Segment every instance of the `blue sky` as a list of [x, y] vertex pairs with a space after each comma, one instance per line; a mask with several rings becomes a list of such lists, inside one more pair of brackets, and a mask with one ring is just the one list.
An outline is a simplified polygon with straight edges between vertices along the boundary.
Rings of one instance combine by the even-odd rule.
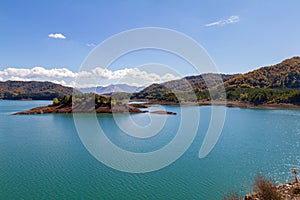
[[[1, 0], [0, 5], [0, 77], [2, 72], [2, 80], [9, 79], [8, 75], [4, 78], [3, 71], [8, 68], [32, 69], [37, 66], [47, 70], [65, 68], [75, 73], [90, 51], [98, 44], [109, 37], [120, 32], [135, 28], [148, 27], [159, 27], [173, 29], [191, 37], [204, 47], [216, 64], [221, 73], [229, 73], [246, 72], [262, 66], [275, 64], [287, 58], [300, 54], [300, 29], [299, 25], [300, 17], [300, 1], [294, 0], [278, 1], [264, 1], [252, 0], [246, 1], [236, 0], [184, 1], [166, 0], [162, 1], [156, 0], [143, 1], [139, 0], [113, 1], [60, 1], [56, 0], [46, 1], [33, 1]], [[174, 68], [184, 75], [188, 75], [190, 71], [185, 69], [181, 62], [174, 63]], [[129, 68], [136, 64], [133, 59], [124, 59], [124, 63], [120, 62], [120, 69], [124, 67]], [[143, 56], [137, 56], [135, 62], [144, 63]]]

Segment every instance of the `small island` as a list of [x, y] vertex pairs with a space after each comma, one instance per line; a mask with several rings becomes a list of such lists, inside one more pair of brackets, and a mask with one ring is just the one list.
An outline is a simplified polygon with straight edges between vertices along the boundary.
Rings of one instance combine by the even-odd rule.
[[[106, 96], [90, 93], [86, 94], [82, 94], [66, 95], [61, 98], [54, 98], [53, 103], [47, 106], [43, 106], [30, 109], [30, 110], [13, 113], [16, 115], [34, 114], [61, 113], [145, 113], [149, 111], [143, 110], [138, 109], [141, 108], [145, 108], [149, 107], [144, 105], [138, 104], [129, 104], [121, 100], [125, 100], [120, 98], [120, 101], [114, 98]], [[168, 111], [154, 111], [149, 113], [157, 114], [161, 114], [176, 115], [176, 113]]]

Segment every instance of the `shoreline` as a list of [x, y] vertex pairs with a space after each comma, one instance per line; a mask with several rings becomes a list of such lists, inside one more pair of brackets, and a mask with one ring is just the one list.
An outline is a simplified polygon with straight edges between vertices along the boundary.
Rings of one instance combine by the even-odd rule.
[[41, 106], [30, 109], [29, 110], [12, 113], [14, 115], [24, 115], [45, 114], [61, 114], [82, 113], [88, 113], [105, 114], [109, 114], [116, 113], [125, 114], [144, 113], [159, 114], [176, 115], [176, 113], [175, 112], [165, 111], [151, 111], [153, 112], [145, 111], [141, 110], [137, 107], [129, 105], [117, 106], [112, 107], [114, 108], [106, 107], [100, 107], [96, 108], [92, 107], [75, 107], [75, 108], [69, 105], [67, 106], [61, 106], [49, 105], [47, 106]]
[[[143, 111], [138, 108], [145, 108], [149, 107], [154, 104], [172, 106], [225, 106], [229, 108], [238, 108], [261, 109], [273, 110], [278, 109], [283, 109], [300, 110], [300, 105], [280, 103], [281, 104], [266, 104], [254, 105], [246, 102], [230, 101], [218, 101], [210, 102], [212, 101], [192, 102], [175, 102], [155, 101], [151, 101], [147, 102], [143, 101], [143, 103], [139, 104], [130, 104], [126, 106], [119, 106], [112, 108], [107, 107], [89, 108], [83, 108], [77, 109], [76, 107], [74, 112], [72, 106], [57, 106], [51, 105], [36, 107], [25, 111], [21, 111], [13, 113], [15, 115], [34, 114], [61, 113], [89, 113], [93, 112], [100, 113], [145, 113], [149, 111]], [[148, 112], [155, 114], [177, 114], [171, 112], [165, 111], [165, 112], [162, 111], [158, 112]], [[137, 102], [139, 101], [134, 101]]]
[[173, 106], [225, 106], [229, 108], [241, 108], [260, 109], [293, 109], [300, 110], [300, 105], [285, 103], [260, 104], [258, 105], [251, 104], [247, 102], [231, 101], [217, 101], [211, 102], [211, 101], [191, 102], [180, 102], [182, 103], [176, 102], [156, 101], [150, 101], [141, 105], [151, 105], [155, 104]]
[[[296, 182], [292, 183], [290, 183], [280, 184], [276, 186], [274, 186], [275, 192], [274, 190], [273, 193], [276, 192], [282, 199], [283, 200], [296, 200], [300, 198], [300, 183]], [[243, 200], [261, 200], [265, 199], [257, 192], [254, 192], [252, 193], [246, 194], [243, 198]]]

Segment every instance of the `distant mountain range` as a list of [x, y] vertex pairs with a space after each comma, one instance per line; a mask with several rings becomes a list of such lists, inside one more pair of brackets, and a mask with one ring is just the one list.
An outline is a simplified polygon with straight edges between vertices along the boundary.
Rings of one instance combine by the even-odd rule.
[[56, 97], [61, 97], [65, 95], [71, 95], [73, 92], [73, 88], [64, 86], [50, 82], [41, 82], [31, 81], [27, 82], [21, 81], [8, 81], [4, 82], [0, 82], [0, 99], [4, 99], [15, 100], [22, 99], [43, 100], [51, 100]]
[[84, 88], [78, 89], [83, 93], [90, 93], [90, 92], [103, 95], [110, 95], [115, 92], [119, 92], [132, 93], [140, 92], [141, 90], [145, 88], [146, 87], [141, 86], [141, 87], [132, 86], [125, 84], [116, 84], [112, 85], [104, 86], [100, 86], [89, 88]]

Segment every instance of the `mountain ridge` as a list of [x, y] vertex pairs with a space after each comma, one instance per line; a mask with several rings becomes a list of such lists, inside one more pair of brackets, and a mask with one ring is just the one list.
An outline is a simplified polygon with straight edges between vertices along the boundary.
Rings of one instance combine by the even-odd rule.
[[100, 86], [88, 88], [80, 88], [79, 90], [84, 93], [88, 93], [93, 92], [97, 94], [104, 95], [110, 95], [115, 92], [119, 92], [134, 93], [138, 92], [145, 88], [146, 87], [140, 86], [140, 87], [128, 85], [126, 84], [110, 84], [112, 85], [104, 86]]
[[275, 65], [267, 66], [262, 67], [243, 74], [238, 75], [224, 82], [225, 86], [234, 87], [240, 87], [255, 88], [253, 87], [262, 88], [300, 88], [300, 56], [296, 56], [291, 58], [283, 60], [283, 61]]

